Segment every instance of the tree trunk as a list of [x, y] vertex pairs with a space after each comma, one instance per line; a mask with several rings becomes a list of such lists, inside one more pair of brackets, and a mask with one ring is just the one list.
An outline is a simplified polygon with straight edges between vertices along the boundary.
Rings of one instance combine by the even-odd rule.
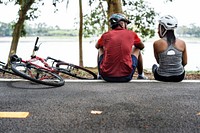
[[122, 13], [122, 5], [121, 0], [107, 0], [108, 8], [108, 17], [112, 16], [111, 15], [111, 14], [116, 13]]
[[23, 27], [24, 22], [26, 19], [26, 15], [31, 6], [34, 2], [34, 0], [29, 0], [28, 2], [26, 1], [21, 1], [20, 5], [21, 5], [19, 12], [19, 18], [16, 24], [15, 24], [12, 36], [12, 40], [9, 54], [8, 59], [8, 63], [9, 65], [10, 57], [11, 55], [16, 54], [18, 44], [20, 36], [21, 36], [21, 31]]
[[83, 56], [82, 41], [82, 34], [83, 30], [82, 32], [83, 23], [83, 19], [82, 6], [82, 0], [79, 0], [79, 6], [80, 16], [80, 20], [79, 35], [79, 66], [83, 66]]
[[20, 34], [24, 21], [22, 20], [23, 21], [19, 21], [15, 24], [12, 36], [12, 40], [10, 50], [9, 57], [14, 54], [16, 54], [18, 42], [20, 37]]

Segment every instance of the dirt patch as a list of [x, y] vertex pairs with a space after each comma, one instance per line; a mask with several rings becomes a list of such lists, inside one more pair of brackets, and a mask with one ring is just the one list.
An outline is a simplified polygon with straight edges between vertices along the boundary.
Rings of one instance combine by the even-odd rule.
[[[200, 80], [200, 72], [198, 71], [194, 72], [186, 72], [185, 79], [186, 80]], [[9, 79], [21, 79], [21, 77], [14, 75], [6, 73], [4, 75], [1, 71], [0, 74], [0, 78]], [[147, 78], [148, 76], [148, 79], [153, 80], [154, 78], [152, 73], [148, 71], [144, 70], [144, 73]], [[96, 68], [86, 68], [92, 71], [97, 74], [98, 73], [98, 69]], [[133, 79], [137, 79], [137, 72], [135, 72], [134, 76], [133, 74]], [[66, 77], [64, 78], [66, 79], [73, 79], [72, 77], [68, 76]]]

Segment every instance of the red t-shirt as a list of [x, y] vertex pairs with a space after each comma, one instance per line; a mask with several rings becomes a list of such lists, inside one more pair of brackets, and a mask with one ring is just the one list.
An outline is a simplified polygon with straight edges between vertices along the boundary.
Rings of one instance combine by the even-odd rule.
[[132, 46], [137, 44], [141, 42], [140, 38], [138, 36], [135, 32], [128, 30], [120, 28], [118, 29], [116, 29], [108, 31], [109, 32], [104, 33], [98, 41], [98, 45], [104, 49], [104, 57], [101, 64], [100, 65], [100, 70], [102, 75], [110, 77], [118, 77], [127, 76], [131, 74], [133, 68], [132, 67], [132, 57], [131, 59]]

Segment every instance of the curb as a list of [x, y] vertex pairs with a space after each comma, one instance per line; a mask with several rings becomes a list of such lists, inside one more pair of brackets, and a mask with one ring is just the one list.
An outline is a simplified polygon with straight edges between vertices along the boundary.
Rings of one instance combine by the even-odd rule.
[[[110, 83], [103, 80], [72, 80], [68, 79], [66, 80], [64, 81], [67, 82], [75, 82], [73, 83], [80, 82], [86, 82], [91, 83], [89, 82], [94, 83]], [[157, 83], [162, 82], [163, 83], [165, 82], [154, 80], [139, 80], [135, 79], [137, 80], [132, 80], [129, 82], [126, 83], [136, 83], [134, 82], [138, 83], [140, 82], [143, 83], [153, 83], [153, 82]], [[181, 82], [194, 83], [200, 83], [200, 80], [184, 80]], [[176, 83], [182, 83], [180, 82], [173, 82]]]
[[[77, 83], [81, 82], [96, 83], [109, 83], [103, 80], [89, 80], [75, 79], [65, 79], [65, 82], [72, 82]], [[126, 83], [130, 83], [139, 82], [145, 83], [147, 83], [150, 82], [148, 83], [157, 82], [158, 83], [163, 81], [151, 80], [133, 80], [135, 79], [131, 80], [132, 81]], [[29, 81], [25, 79], [0, 79], [0, 82], [3, 81], [7, 82], [12, 81]], [[200, 83], [200, 80], [184, 80], [180, 82], [177, 83], [185, 82], [188, 83]]]

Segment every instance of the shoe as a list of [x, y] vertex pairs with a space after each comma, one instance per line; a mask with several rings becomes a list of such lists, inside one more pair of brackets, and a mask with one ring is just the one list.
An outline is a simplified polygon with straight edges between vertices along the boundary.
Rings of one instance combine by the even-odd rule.
[[138, 75], [137, 79], [141, 79], [146, 80], [149, 78], [143, 75]]
[[102, 76], [98, 74], [97, 77], [97, 79], [102, 79]]
[[155, 72], [158, 66], [155, 64], [152, 66], [152, 73], [156, 73]]

